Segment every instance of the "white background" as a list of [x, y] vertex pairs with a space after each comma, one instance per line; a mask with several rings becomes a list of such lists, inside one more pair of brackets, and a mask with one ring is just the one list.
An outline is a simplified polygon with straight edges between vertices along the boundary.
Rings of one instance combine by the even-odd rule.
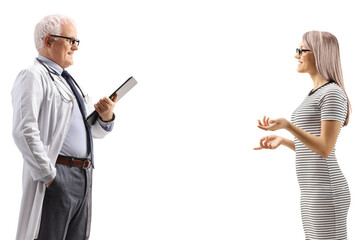
[[[117, 239], [132, 240], [161, 239], [212, 240], [253, 239], [300, 240], [304, 238], [301, 222], [299, 192], [295, 170], [295, 154], [283, 146], [275, 151], [252, 151], [261, 137], [268, 134], [257, 128], [257, 120], [263, 116], [290, 118], [292, 112], [312, 88], [312, 81], [307, 74], [301, 75], [296, 72], [295, 48], [299, 45], [303, 33], [310, 30], [331, 31], [339, 40], [346, 88], [353, 108], [349, 126], [343, 129], [337, 143], [337, 157], [350, 186], [352, 198], [348, 219], [348, 238], [352, 240], [360, 239], [360, 184], [358, 144], [359, 123], [359, 68], [360, 18], [356, 1], [257, 1], [143, 0], [115, 1], [18, 1], [14, 0], [0, 5], [1, 87], [2, 131], [0, 180], [1, 188], [0, 213], [0, 239], [15, 239], [21, 192], [22, 158], [12, 139], [11, 130], [12, 123], [11, 88], [17, 73], [32, 64], [37, 54], [33, 42], [33, 29], [37, 22], [46, 15], [57, 13], [65, 14], [75, 19], [81, 44], [75, 55], [75, 64], [69, 70], [88, 93], [96, 99], [108, 94], [132, 74], [139, 82], [116, 106], [117, 119], [115, 129], [106, 139], [96, 141], [96, 169], [94, 175], [92, 240]], [[292, 138], [286, 131], [280, 131], [276, 134]]]

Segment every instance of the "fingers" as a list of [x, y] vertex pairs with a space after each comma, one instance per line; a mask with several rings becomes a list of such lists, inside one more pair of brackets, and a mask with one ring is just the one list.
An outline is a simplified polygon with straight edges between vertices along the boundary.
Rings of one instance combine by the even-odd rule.
[[118, 96], [118, 94], [116, 92], [114, 96], [112, 99], [112, 101], [116, 103]]
[[258, 120], [258, 124], [261, 126], [268, 126], [271, 124], [269, 122], [271, 121], [269, 117], [264, 116], [262, 122], [260, 121], [262, 120]]
[[[284, 128], [282, 123], [281, 122], [282, 118], [273, 120], [269, 120], [271, 119], [265, 115], [262, 120], [258, 120], [258, 128], [259, 128], [266, 131], [275, 131]], [[275, 137], [277, 136], [271, 135], [268, 136], [260, 139], [260, 146], [253, 148], [254, 150], [269, 149], [275, 149], [279, 146], [280, 140]]]
[[270, 148], [268, 146], [268, 137], [264, 137], [260, 139], [260, 146], [258, 147], [253, 148], [253, 150], [258, 150]]
[[47, 189], [52, 183], [55, 179], [55, 176], [51, 181], [46, 184]]
[[269, 128], [267, 125], [266, 127], [261, 125], [258, 125], [258, 129], [259, 128], [263, 130], [268, 131], [269, 129]]
[[106, 104], [105, 106], [102, 102], [99, 102], [94, 105], [95, 109], [99, 112], [103, 112], [107, 110]]
[[275, 120], [271, 120], [270, 119], [269, 124], [274, 124], [278, 122]]
[[260, 145], [262, 148], [266, 148], [266, 145], [265, 145], [268, 138], [266, 137], [264, 137], [260, 139]]
[[99, 104], [95, 104], [94, 107], [97, 112], [102, 112], [103, 111]]
[[115, 102], [117, 98], [117, 94], [115, 94], [113, 100], [109, 99], [111, 98], [105, 97], [101, 98], [94, 106], [95, 109], [98, 113], [101, 119], [101, 120], [106, 122], [111, 120], [114, 116], [113, 111], [115, 106]]
[[274, 135], [271, 135], [264, 137], [260, 139], [260, 146], [258, 147], [253, 148], [253, 150], [270, 149], [276, 149], [279, 145], [276, 140], [277, 138], [278, 137]]
[[104, 105], [113, 105], [114, 102], [109, 98], [107, 97], [104, 97], [98, 101]]
[[99, 110], [103, 112], [105, 111], [112, 110], [114, 108], [115, 104], [114, 99], [116, 102], [117, 96], [117, 94], [116, 93], [112, 101], [109, 97], [105, 97], [99, 100], [94, 106], [96, 110]]
[[261, 126], [268, 126], [269, 124], [269, 119], [270, 121], [269, 117], [264, 116], [263, 118], [263, 122], [260, 121], [262, 120], [258, 120], [258, 124]]
[[104, 109], [104, 111], [106, 107], [107, 109], [107, 105], [104, 101], [100, 100], [97, 104], [100, 109]]
[[[275, 120], [270, 120], [270, 118], [266, 116], [264, 116], [262, 120], [258, 120], [258, 128], [259, 128], [266, 131], [273, 131], [277, 130], [277, 121]], [[274, 138], [273, 135], [269, 135], [271, 136], [267, 136], [260, 139], [260, 146], [253, 148], [254, 150], [269, 149], [275, 149], [276, 147], [273, 143]]]
[[279, 129], [283, 128], [279, 121], [279, 119], [272, 120], [271, 121], [269, 117], [264, 116], [262, 120], [258, 120], [258, 128], [259, 128], [266, 131], [275, 131]]
[[269, 126], [269, 117], [264, 116], [263, 119], [263, 121], [265, 126]]

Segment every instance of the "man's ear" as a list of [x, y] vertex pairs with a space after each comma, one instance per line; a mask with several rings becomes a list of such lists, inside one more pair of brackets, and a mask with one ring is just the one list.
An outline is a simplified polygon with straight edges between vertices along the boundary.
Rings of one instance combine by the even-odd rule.
[[44, 38], [44, 46], [47, 47], [51, 47], [51, 45], [53, 42], [53, 38], [52, 38], [48, 35], [47, 34]]

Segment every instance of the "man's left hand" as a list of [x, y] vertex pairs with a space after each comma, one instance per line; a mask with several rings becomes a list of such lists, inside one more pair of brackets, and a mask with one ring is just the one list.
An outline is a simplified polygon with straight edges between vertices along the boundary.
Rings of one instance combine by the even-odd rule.
[[111, 99], [107, 97], [104, 97], [101, 99], [95, 104], [94, 105], [95, 109], [98, 113], [102, 121], [107, 122], [112, 120], [113, 118], [113, 110], [115, 106], [116, 101], [118, 96], [116, 93], [114, 97], [111, 101]]

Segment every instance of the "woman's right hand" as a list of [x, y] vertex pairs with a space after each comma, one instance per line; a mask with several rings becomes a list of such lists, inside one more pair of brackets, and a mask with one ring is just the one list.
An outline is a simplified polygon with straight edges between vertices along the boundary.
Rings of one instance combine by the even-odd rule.
[[254, 150], [269, 149], [275, 149], [281, 145], [283, 140], [283, 138], [279, 136], [275, 135], [271, 135], [264, 137], [260, 139], [260, 146], [258, 147], [253, 148]]

